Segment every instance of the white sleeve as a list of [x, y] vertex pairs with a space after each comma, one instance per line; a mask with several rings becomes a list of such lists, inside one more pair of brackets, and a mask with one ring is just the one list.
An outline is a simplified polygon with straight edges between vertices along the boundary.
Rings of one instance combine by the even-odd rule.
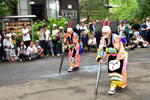
[[20, 47], [18, 47], [17, 49], [19, 52], [20, 48]]
[[96, 44], [96, 38], [94, 38], [94, 44]]
[[85, 25], [85, 30], [87, 34], [88, 32], [88, 30], [86, 26]]
[[5, 39], [3, 41], [3, 46], [6, 46]]
[[91, 44], [91, 39], [89, 39], [89, 43]]
[[26, 46], [24, 44], [24, 49], [26, 49]]

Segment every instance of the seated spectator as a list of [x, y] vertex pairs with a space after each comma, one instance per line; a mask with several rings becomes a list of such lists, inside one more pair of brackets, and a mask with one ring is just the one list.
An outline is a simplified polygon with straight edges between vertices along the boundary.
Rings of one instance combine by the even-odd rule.
[[42, 47], [38, 44], [40, 44], [39, 40], [36, 40], [34, 47], [34, 49], [35, 47], [38, 53], [38, 57], [43, 57], [44, 56], [42, 52], [43, 52], [43, 48], [40, 48]]
[[90, 52], [90, 48], [88, 44], [88, 35], [85, 33], [84, 32], [82, 39], [81, 37], [81, 41], [83, 45], [83, 47], [86, 46], [88, 47], [88, 52]]
[[137, 39], [139, 46], [142, 46], [140, 47], [144, 48], [144, 41], [141, 34], [140, 34], [138, 38]]
[[127, 50], [133, 50], [137, 47], [136, 46], [134, 42], [133, 39], [130, 39], [129, 49]]
[[144, 40], [144, 48], [149, 48], [149, 44], [148, 41]]
[[[138, 41], [136, 40], [136, 36], [134, 35], [129, 39], [132, 39], [136, 46], [137, 48], [138, 46]], [[130, 45], [130, 42], [129, 43]]]
[[12, 43], [14, 46], [14, 48], [17, 55], [17, 49], [16, 40], [18, 39], [18, 35], [14, 33], [14, 29], [12, 28], [10, 28], [10, 33], [9, 34], [11, 38]]
[[8, 53], [11, 45], [12, 43], [10, 37], [10, 36], [11, 35], [7, 34], [5, 39], [3, 40], [3, 44], [4, 50], [6, 53], [6, 58], [9, 62], [10, 61], [8, 57]]
[[37, 58], [38, 54], [37, 50], [38, 49], [34, 48], [33, 43], [31, 40], [30, 45], [27, 49], [27, 54], [29, 58], [29, 60], [35, 60], [33, 59]]
[[27, 54], [26, 53], [26, 46], [25, 46], [23, 41], [19, 41], [19, 45], [17, 51], [18, 49], [18, 56], [20, 60], [21, 63], [22, 61], [23, 60], [24, 60], [28, 58]]
[[0, 63], [2, 63], [3, 59], [2, 53], [3, 55], [2, 48], [3, 50], [2, 45], [2, 38], [0, 34]]
[[11, 44], [8, 54], [8, 55], [10, 58], [13, 63], [15, 60], [16, 55], [15, 52], [14, 46], [15, 45]]
[[90, 47], [90, 49], [94, 48], [96, 50], [97, 45], [96, 44], [96, 37], [95, 39], [93, 34], [91, 34], [90, 39], [88, 42], [88, 44]]

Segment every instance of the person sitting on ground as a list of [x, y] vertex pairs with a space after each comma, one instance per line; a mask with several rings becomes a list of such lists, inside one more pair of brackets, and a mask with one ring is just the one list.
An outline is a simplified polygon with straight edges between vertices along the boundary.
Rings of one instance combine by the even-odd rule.
[[13, 63], [15, 60], [16, 55], [15, 52], [14, 46], [15, 45], [11, 44], [8, 54], [8, 55], [10, 58]]
[[140, 47], [144, 48], [144, 41], [141, 34], [140, 34], [138, 38], [137, 39], [138, 43]]
[[38, 53], [38, 57], [43, 57], [44, 56], [42, 52], [43, 52], [43, 48], [40, 48], [42, 47], [38, 44], [40, 44], [39, 40], [36, 40], [35, 43], [34, 48], [36, 48]]
[[[138, 46], [138, 41], [136, 40], [136, 36], [134, 35], [129, 39], [132, 39], [136, 46], [137, 48]], [[130, 44], [130, 43], [129, 42], [129, 44]]]
[[33, 46], [33, 42], [31, 40], [30, 45], [27, 49], [27, 54], [29, 58], [29, 60], [35, 60], [33, 59], [37, 58], [38, 53], [36, 48]]
[[3, 56], [2, 53], [3, 55], [2, 48], [3, 50], [2, 45], [2, 38], [0, 34], [0, 62], [1, 64], [3, 60]]
[[10, 36], [11, 35], [7, 34], [5, 39], [3, 40], [3, 44], [4, 50], [6, 53], [6, 58], [9, 62], [10, 61], [8, 55], [9, 50], [12, 43], [10, 37]]
[[94, 48], [96, 50], [97, 45], [96, 44], [96, 37], [95, 39], [93, 33], [92, 35], [91, 33], [90, 38], [88, 42], [89, 47], [90, 45], [90, 49]]
[[133, 39], [130, 39], [129, 49], [127, 50], [133, 50], [137, 47], [136, 46], [134, 42]]
[[144, 46], [145, 48], [149, 48], [149, 44], [148, 41], [144, 40]]
[[90, 52], [90, 48], [88, 44], [88, 39], [89, 41], [88, 36], [86, 33], [84, 33], [82, 39], [81, 37], [81, 41], [83, 45], [83, 47], [87, 46], [88, 50], [88, 52]]
[[26, 46], [25, 46], [23, 41], [19, 41], [19, 45], [17, 51], [18, 49], [18, 56], [20, 60], [21, 63], [22, 61], [23, 60], [24, 60], [28, 58], [27, 54], [26, 53]]

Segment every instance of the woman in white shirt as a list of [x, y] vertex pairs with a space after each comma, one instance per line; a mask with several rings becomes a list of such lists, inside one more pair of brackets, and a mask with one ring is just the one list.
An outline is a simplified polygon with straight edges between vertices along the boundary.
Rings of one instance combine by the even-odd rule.
[[47, 30], [47, 26], [45, 25], [43, 26], [44, 30], [44, 34], [46, 38], [45, 40], [46, 44], [45, 48], [47, 53], [47, 56], [49, 56], [49, 49], [51, 52], [52, 56], [54, 56], [53, 48], [52, 45], [51, 36], [49, 35], [51, 35], [49, 30]]
[[33, 42], [31, 40], [30, 45], [27, 49], [27, 54], [29, 58], [29, 60], [33, 60], [32, 59], [34, 60], [36, 57], [37, 59], [38, 54], [37, 49], [33, 46]]
[[57, 25], [55, 24], [53, 24], [53, 28], [54, 28], [52, 31], [53, 38], [54, 48], [54, 54], [58, 54], [59, 57], [60, 55], [60, 53], [57, 53], [57, 48], [56, 48], [58, 43], [56, 42], [61, 39], [59, 38], [58, 34], [59, 30], [57, 29]]

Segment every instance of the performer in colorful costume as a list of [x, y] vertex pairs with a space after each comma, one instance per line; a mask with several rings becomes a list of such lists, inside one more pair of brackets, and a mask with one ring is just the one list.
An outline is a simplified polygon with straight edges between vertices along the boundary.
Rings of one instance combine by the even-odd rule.
[[[126, 67], [127, 63], [127, 52], [124, 50], [123, 43], [121, 43], [126, 41], [123, 41], [124, 39], [115, 34], [111, 34], [111, 30], [109, 26], [105, 26], [102, 28], [102, 32], [103, 36], [100, 42], [99, 49], [97, 51], [97, 56], [96, 60], [97, 59], [99, 63], [99, 65], [103, 62], [101, 55], [102, 55], [101, 53], [103, 49], [104, 51], [104, 55], [108, 54], [107, 55], [108, 65], [108, 70], [111, 81], [110, 90], [109, 89], [108, 94], [113, 94], [117, 91], [114, 90], [118, 87], [116, 86], [123, 88], [125, 88], [127, 85]], [[102, 45], [104, 39], [105, 41], [105, 45], [103, 48]], [[104, 59], [104, 56], [103, 57]]]
[[80, 59], [79, 49], [80, 47], [79, 43], [79, 39], [76, 33], [74, 33], [72, 28], [68, 28], [67, 31], [67, 32], [65, 36], [64, 43], [62, 45], [63, 52], [67, 49], [69, 49], [69, 58], [70, 68], [68, 70], [69, 72], [74, 71], [72, 70], [79, 67]]

